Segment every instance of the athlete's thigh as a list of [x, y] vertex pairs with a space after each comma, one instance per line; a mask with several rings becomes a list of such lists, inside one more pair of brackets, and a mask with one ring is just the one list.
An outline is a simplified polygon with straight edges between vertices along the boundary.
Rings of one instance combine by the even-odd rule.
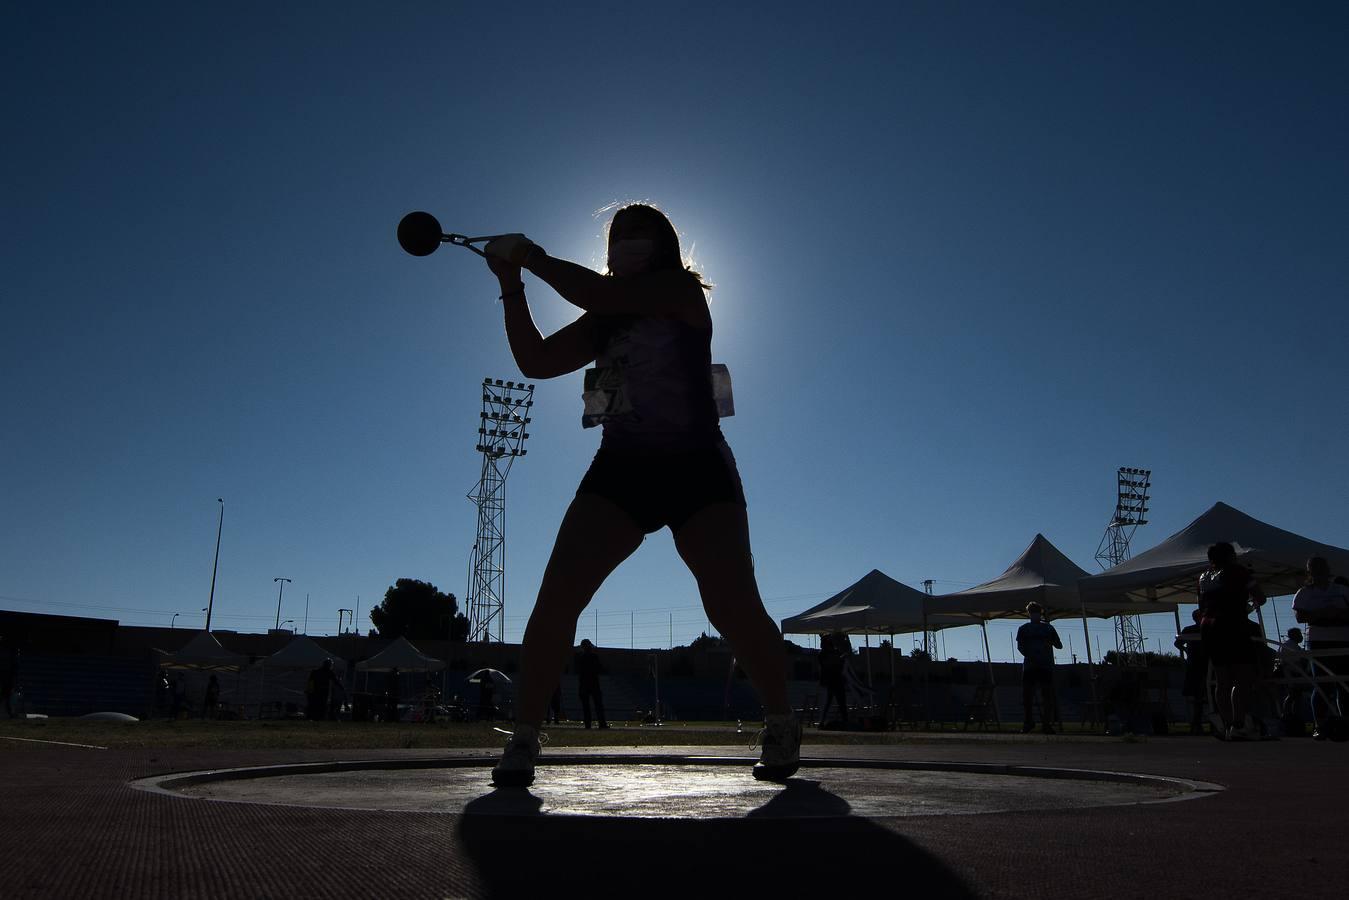
[[705, 507], [690, 518], [675, 536], [676, 549], [693, 574], [702, 583], [706, 578], [721, 582], [748, 582], [749, 586], [754, 586], [753, 564], [746, 507], [734, 502], [717, 502]]
[[582, 493], [574, 498], [563, 518], [544, 576], [542, 590], [557, 589], [594, 591], [614, 569], [641, 545], [644, 535], [628, 514], [610, 500], [596, 495]]

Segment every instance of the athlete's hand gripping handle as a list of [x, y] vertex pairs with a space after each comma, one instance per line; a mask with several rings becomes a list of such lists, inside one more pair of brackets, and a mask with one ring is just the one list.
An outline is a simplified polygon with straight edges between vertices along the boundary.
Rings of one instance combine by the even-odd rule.
[[485, 246], [484, 251], [487, 256], [505, 261], [516, 267], [527, 267], [529, 259], [536, 251], [542, 253], [542, 249], [523, 234], [517, 233], [512, 233], [497, 237]]

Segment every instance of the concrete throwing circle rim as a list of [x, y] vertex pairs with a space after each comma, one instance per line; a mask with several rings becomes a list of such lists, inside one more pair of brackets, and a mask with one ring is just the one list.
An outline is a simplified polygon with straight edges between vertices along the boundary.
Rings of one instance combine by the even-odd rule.
[[[396, 807], [332, 805], [230, 797], [212, 797], [185, 793], [182, 789], [214, 782], [380, 770], [457, 769], [486, 769], [497, 762], [497, 756], [468, 756], [349, 760], [240, 767], [169, 773], [136, 779], [128, 783], [134, 789], [184, 800], [202, 800], [258, 806], [376, 812], [425, 812], [440, 814], [513, 816], [517, 813], [478, 813], [463, 809], [415, 810]], [[1121, 805], [1148, 805], [1196, 799], [1224, 791], [1223, 785], [1180, 777], [1119, 771], [987, 763], [829, 758], [803, 758], [798, 777], [816, 769], [848, 769], [884, 772], [926, 772], [1126, 784], [1173, 791], [1165, 796], [1092, 804], [1078, 809]], [[671, 754], [556, 754], [539, 758], [539, 769], [564, 766], [749, 767], [754, 760], [742, 757]], [[932, 815], [996, 815], [1010, 810], [988, 809], [967, 811], [918, 813]], [[736, 816], [687, 816], [690, 821], [740, 818]], [[546, 812], [546, 818], [580, 817], [577, 813]], [[484, 781], [483, 790], [522, 791], [527, 789], [494, 789]], [[626, 819], [653, 818], [641, 815], [617, 816]], [[798, 818], [831, 818], [827, 815], [802, 816]]]

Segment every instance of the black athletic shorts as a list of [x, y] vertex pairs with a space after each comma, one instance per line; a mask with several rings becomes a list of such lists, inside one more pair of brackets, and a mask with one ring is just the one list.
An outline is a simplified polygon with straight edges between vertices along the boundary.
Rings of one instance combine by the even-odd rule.
[[674, 534], [696, 513], [713, 503], [732, 502], [744, 507], [746, 502], [740, 477], [730, 447], [723, 441], [707, 448], [673, 451], [599, 449], [576, 493], [598, 495], [612, 501], [625, 511], [644, 532], [649, 534], [668, 526]]
[[1233, 617], [1214, 621], [1206, 620], [1201, 627], [1201, 637], [1206, 654], [1214, 666], [1253, 665], [1258, 663], [1260, 647], [1253, 639], [1252, 621]]

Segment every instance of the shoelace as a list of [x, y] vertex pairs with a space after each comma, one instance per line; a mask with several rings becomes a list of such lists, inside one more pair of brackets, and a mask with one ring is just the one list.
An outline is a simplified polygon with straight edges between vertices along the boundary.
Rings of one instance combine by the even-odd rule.
[[[513, 739], [515, 735], [515, 732], [494, 726], [493, 731], [503, 734]], [[538, 739], [540, 746], [546, 745], [549, 740], [547, 733], [539, 732], [538, 735]]]

